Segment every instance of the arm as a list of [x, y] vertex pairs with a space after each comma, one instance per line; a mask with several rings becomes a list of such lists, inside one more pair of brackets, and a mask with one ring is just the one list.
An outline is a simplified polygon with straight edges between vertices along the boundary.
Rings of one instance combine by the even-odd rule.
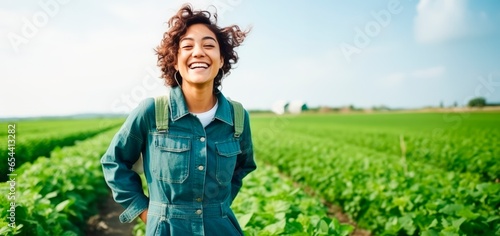
[[256, 164], [254, 159], [253, 146], [250, 126], [249, 115], [247, 111], [245, 111], [245, 119], [244, 130], [240, 138], [241, 138], [240, 144], [242, 152], [237, 157], [237, 161], [233, 175], [231, 183], [232, 187], [231, 190], [232, 200], [234, 200], [242, 186], [242, 181], [245, 176], [256, 169]]
[[130, 113], [127, 119], [113, 139], [106, 152], [101, 159], [105, 180], [112, 191], [114, 200], [125, 208], [125, 211], [121, 214], [119, 218], [122, 223], [127, 223], [131, 222], [138, 216], [148, 208], [149, 200], [143, 192], [140, 176], [132, 169], [133, 164], [137, 161], [141, 153], [144, 149], [149, 127], [147, 117], [147, 108], [151, 101], [144, 101]]

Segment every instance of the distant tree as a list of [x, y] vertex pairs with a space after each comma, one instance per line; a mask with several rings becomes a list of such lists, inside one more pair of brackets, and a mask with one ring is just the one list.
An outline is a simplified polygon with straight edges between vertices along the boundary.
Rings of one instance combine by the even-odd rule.
[[301, 108], [302, 111], [306, 111], [310, 109], [308, 107], [307, 104], [304, 103]]
[[456, 101], [453, 103], [453, 107], [458, 107], [458, 103]]
[[472, 99], [468, 102], [468, 106], [471, 107], [484, 107], [486, 104], [486, 99], [482, 97], [477, 97]]
[[444, 104], [442, 100], [439, 105], [440, 108], [444, 108]]

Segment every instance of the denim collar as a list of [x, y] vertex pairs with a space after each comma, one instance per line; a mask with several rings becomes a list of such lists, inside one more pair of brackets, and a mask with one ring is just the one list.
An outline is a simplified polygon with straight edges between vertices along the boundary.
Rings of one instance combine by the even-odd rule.
[[[169, 100], [170, 106], [170, 114], [173, 121], [175, 121], [189, 114], [188, 108], [182, 91], [179, 85], [170, 89], [170, 96]], [[218, 107], [215, 115], [215, 119], [222, 121], [232, 126], [234, 125], [232, 116], [233, 116], [231, 111], [232, 107], [229, 102], [222, 93], [218, 90], [216, 90], [216, 96], [218, 100]]]

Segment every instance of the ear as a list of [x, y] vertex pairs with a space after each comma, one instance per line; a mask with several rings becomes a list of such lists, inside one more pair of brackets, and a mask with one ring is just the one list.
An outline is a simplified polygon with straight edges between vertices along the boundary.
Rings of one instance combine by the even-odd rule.
[[179, 71], [178, 70], [178, 65], [176, 63], [174, 66], [175, 70]]
[[221, 63], [220, 67], [221, 69], [224, 65], [224, 59], [225, 58], [221, 57]]

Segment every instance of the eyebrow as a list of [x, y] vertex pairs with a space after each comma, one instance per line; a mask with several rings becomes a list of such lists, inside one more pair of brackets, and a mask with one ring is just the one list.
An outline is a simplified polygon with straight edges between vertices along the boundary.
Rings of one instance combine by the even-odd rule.
[[[214, 38], [210, 36], [206, 36], [201, 39], [203, 40], [212, 40], [216, 42], [218, 41]], [[179, 42], [179, 43], [185, 40], [189, 40], [194, 41], [194, 39], [190, 37], [184, 37], [186, 38], [182, 38]]]

